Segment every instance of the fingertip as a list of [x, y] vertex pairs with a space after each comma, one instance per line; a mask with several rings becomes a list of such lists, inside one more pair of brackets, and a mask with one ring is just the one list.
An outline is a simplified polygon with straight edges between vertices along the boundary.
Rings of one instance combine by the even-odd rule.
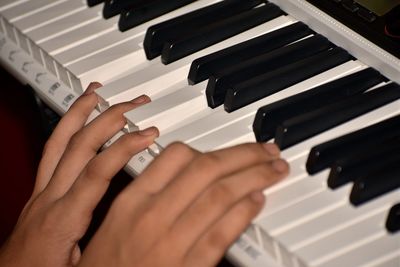
[[277, 159], [272, 162], [272, 166], [275, 171], [279, 173], [288, 173], [290, 168], [288, 162], [282, 159]]
[[149, 127], [149, 128], [142, 130], [138, 131], [138, 134], [142, 136], [150, 137], [151, 136], [155, 138], [159, 136], [159, 132], [158, 128], [154, 127]]
[[280, 150], [278, 146], [276, 144], [272, 143], [267, 143], [263, 144], [264, 149], [266, 150], [269, 155], [274, 156], [278, 156], [280, 154]]
[[83, 94], [83, 95], [87, 95], [91, 94], [97, 89], [103, 86], [101, 83], [97, 82], [91, 82], [88, 86], [84, 93]]
[[99, 82], [95, 81], [93, 82], [91, 82], [88, 87], [89, 88], [98, 88], [103, 86], [103, 84]]
[[139, 104], [151, 102], [151, 100], [149, 96], [145, 95], [142, 95], [130, 101], [131, 102], [135, 104]]
[[265, 201], [265, 196], [262, 192], [258, 191], [256, 192], [254, 192], [250, 194], [250, 197], [252, 201], [256, 204], [263, 205]]

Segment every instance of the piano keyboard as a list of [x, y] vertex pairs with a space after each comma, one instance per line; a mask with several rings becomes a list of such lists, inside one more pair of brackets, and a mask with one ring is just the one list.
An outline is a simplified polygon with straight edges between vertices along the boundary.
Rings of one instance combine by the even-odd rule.
[[[97, 109], [91, 116], [91, 120], [112, 105], [146, 94], [153, 98], [151, 103], [125, 114], [128, 122], [125, 132], [157, 126], [161, 134], [154, 145], [131, 159], [125, 170], [136, 176], [167, 146], [176, 141], [181, 141], [201, 151], [210, 151], [246, 142], [273, 140], [283, 148], [282, 156], [291, 164], [291, 173], [288, 179], [264, 191], [268, 200], [263, 210], [228, 252], [227, 256], [238, 266], [325, 267], [335, 266], [400, 267], [400, 158], [400, 86], [400, 60], [343, 25], [304, 0], [275, 0], [269, 1], [250, 0], [144, 1], [135, 7], [135, 1], [111, 0], [2, 0], [0, 4], [0, 62], [23, 82], [30, 84], [44, 101], [62, 115], [92, 80], [102, 82], [105, 86], [95, 91], [101, 100]], [[121, 131], [107, 143], [106, 147], [125, 133]]]

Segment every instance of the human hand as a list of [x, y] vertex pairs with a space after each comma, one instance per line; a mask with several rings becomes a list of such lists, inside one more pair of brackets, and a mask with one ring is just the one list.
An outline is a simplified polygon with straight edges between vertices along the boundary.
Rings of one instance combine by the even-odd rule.
[[178, 267], [183, 266], [198, 267], [215, 266], [228, 248], [246, 228], [263, 206], [264, 198], [262, 190], [286, 176], [288, 172], [288, 164], [279, 157], [279, 150], [274, 144], [248, 144], [204, 154], [194, 150], [183, 144], [177, 143], [168, 147], [149, 167], [116, 198], [103, 223], [83, 253], [79, 267], [106, 267], [111, 266], [118, 267], [135, 266], [148, 267], [169, 266]]
[[97, 104], [97, 96], [92, 92], [102, 85], [93, 82], [89, 87], [85, 94], [79, 98], [65, 115], [46, 144], [38, 171], [33, 194], [23, 211], [13, 233], [0, 252], [0, 266], [7, 267], [44, 267], [48, 266], [53, 267], [74, 266], [79, 262], [80, 254], [78, 242], [85, 233], [91, 220], [93, 211], [107, 189], [111, 179], [127, 162], [133, 155], [149, 146], [158, 135], [157, 129], [151, 128], [143, 132], [126, 134], [107, 149], [97, 154], [102, 145], [123, 127], [126, 122], [122, 114], [141, 105], [150, 101], [148, 97], [142, 97], [132, 101], [114, 106], [85, 126], [89, 116]]

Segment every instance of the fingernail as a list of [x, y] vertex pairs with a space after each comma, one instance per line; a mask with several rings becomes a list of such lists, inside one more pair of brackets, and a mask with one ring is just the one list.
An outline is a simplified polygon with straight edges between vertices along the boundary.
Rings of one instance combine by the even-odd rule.
[[272, 166], [274, 169], [276, 171], [280, 173], [286, 172], [288, 169], [288, 163], [285, 161], [281, 159], [277, 159], [279, 160], [276, 160], [272, 162]]
[[131, 103], [138, 104], [143, 103], [149, 99], [149, 97], [145, 95], [142, 95], [130, 101], [133, 102]]
[[250, 196], [253, 202], [254, 201], [256, 203], [261, 204], [265, 202], [265, 197], [263, 193], [261, 192], [252, 192]]
[[263, 145], [265, 149], [270, 155], [274, 156], [279, 155], [280, 151], [279, 147], [275, 144], [271, 143], [266, 143]]
[[103, 86], [101, 83], [95, 82], [91, 82], [83, 94], [84, 95], [89, 95], [93, 93], [94, 93], [95, 90]]
[[158, 137], [159, 132], [157, 128], [155, 127], [151, 127], [146, 129], [145, 129], [138, 132], [140, 135], [145, 136], [150, 136], [157, 135]]

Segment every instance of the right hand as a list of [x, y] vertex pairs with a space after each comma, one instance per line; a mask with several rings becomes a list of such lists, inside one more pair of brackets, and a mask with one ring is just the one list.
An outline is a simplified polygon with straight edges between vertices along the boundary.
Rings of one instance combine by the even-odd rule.
[[177, 143], [170, 146], [133, 182], [117, 197], [104, 221], [84, 252], [79, 264], [80, 267], [106, 267], [113, 266], [117, 267], [138, 266], [143, 267], [170, 266], [177, 267], [182, 266], [203, 267], [216, 265], [229, 247], [245, 229], [262, 208], [264, 201], [263, 190], [288, 175], [289, 165], [280, 156], [279, 148], [272, 144], [247, 144], [205, 154], [194, 150], [183, 144]]

